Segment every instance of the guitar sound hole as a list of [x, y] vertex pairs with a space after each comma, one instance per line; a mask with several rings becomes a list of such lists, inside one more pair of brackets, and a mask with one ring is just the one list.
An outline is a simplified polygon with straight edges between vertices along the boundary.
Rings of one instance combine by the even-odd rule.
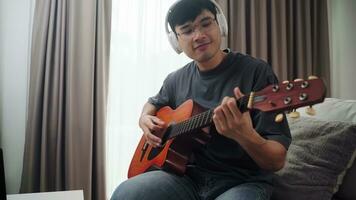
[[170, 135], [172, 130], [172, 126], [169, 126], [161, 139], [162, 139], [162, 146], [160, 147], [154, 148], [153, 147], [149, 153], [148, 158], [146, 159], [150, 160], [154, 159], [164, 148], [165, 145], [167, 141], [168, 140], [170, 139]]
[[164, 144], [162, 147], [152, 148], [151, 151], [150, 151], [148, 156], [147, 159], [150, 160], [154, 159], [164, 148]]

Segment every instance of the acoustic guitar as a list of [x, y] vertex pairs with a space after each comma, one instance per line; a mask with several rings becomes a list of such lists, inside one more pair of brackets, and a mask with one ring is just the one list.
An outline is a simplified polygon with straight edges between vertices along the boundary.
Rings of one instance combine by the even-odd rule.
[[[213, 109], [205, 109], [198, 104], [191, 100], [187, 100], [176, 109], [174, 110], [167, 106], [158, 110], [156, 116], [165, 122], [168, 125], [166, 131], [157, 136], [162, 139], [162, 146], [155, 148], [148, 144], [143, 135], [137, 147], [129, 167], [128, 178], [132, 177], [145, 172], [156, 169], [161, 169], [181, 175], [185, 174], [186, 165], [194, 148], [207, 143], [212, 136], [208, 133], [202, 131], [202, 128], [212, 125]], [[252, 92], [237, 100], [237, 104], [241, 112], [245, 112], [249, 110], [256, 109], [265, 112], [276, 112], [291, 111], [304, 106], [309, 106], [310, 114], [314, 114], [311, 106], [315, 104], [323, 102], [326, 94], [326, 90], [324, 82], [320, 79], [314, 76], [310, 76], [308, 80], [297, 79], [293, 81], [285, 81], [281, 84], [268, 86], [262, 90], [257, 92]], [[283, 120], [283, 114], [276, 114], [275, 120], [277, 124]]]

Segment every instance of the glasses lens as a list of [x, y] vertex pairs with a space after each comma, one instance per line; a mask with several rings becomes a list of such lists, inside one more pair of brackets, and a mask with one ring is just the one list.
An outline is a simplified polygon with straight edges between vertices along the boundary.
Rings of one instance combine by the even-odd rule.
[[183, 27], [180, 33], [177, 33], [178, 36], [185, 40], [191, 39], [197, 31], [197, 29], [198, 29], [200, 33], [206, 33], [210, 31], [214, 25], [215, 18], [208, 17], [203, 19], [198, 23], [194, 25], [195, 24], [191, 24]]

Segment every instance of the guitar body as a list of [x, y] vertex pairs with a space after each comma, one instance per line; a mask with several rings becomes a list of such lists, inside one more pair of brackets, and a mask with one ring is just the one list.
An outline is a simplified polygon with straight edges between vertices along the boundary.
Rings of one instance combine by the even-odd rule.
[[[147, 144], [144, 136], [143, 135], [137, 147], [129, 167], [128, 178], [129, 178], [154, 169], [162, 169], [181, 175], [185, 174], [186, 165], [189, 160], [193, 149], [198, 146], [206, 143], [210, 139], [210, 135], [202, 131], [197, 131], [188, 135], [184, 135], [167, 140], [161, 147], [155, 148]], [[174, 110], [167, 106], [162, 108], [157, 112], [156, 116], [162, 120], [168, 125], [174, 123], [178, 123], [188, 119], [197, 114], [206, 110], [191, 100], [188, 100]], [[162, 135], [156, 135], [162, 139], [163, 139], [167, 133], [162, 133]]]

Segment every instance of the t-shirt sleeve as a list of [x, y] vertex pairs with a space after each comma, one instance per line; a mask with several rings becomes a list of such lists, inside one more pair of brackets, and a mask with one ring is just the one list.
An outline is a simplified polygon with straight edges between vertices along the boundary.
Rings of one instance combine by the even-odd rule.
[[[256, 131], [263, 137], [267, 139], [276, 141], [283, 145], [287, 150], [291, 142], [291, 136], [289, 127], [287, 119], [283, 112], [284, 117], [282, 122], [279, 123], [275, 122], [275, 116], [280, 113], [274, 112], [262, 112], [257, 110], [251, 111], [251, 117]], [[252, 91], [259, 91], [271, 84], [278, 84], [278, 79], [269, 65], [266, 64], [261, 66], [260, 70], [255, 75], [255, 83]]]
[[148, 103], [152, 104], [153, 105], [158, 109], [164, 106], [168, 106], [172, 107], [173, 106], [172, 102], [173, 100], [172, 96], [173, 92], [173, 81], [172, 74], [171, 74], [167, 76], [163, 83], [159, 91], [156, 95], [151, 97], [148, 99]]
[[283, 145], [287, 150], [291, 142], [291, 136], [287, 119], [284, 113], [284, 119], [283, 121], [279, 123], [275, 122], [275, 116], [280, 113], [271, 112], [265, 113], [267, 112], [254, 111], [257, 112], [253, 114], [253, 121], [255, 128], [255, 129], [260, 135], [266, 139], [273, 140], [278, 142]]

